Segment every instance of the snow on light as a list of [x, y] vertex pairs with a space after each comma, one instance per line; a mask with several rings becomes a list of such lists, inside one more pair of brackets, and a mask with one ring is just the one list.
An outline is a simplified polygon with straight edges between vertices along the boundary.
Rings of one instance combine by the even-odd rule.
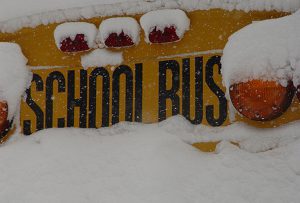
[[95, 67], [104, 67], [108, 65], [120, 65], [123, 61], [123, 57], [122, 52], [115, 52], [109, 51], [105, 49], [97, 49], [93, 51], [92, 52], [85, 55], [81, 56], [81, 63], [84, 68]]
[[188, 29], [189, 31], [190, 23], [190, 19], [189, 19], [184, 11], [177, 9], [165, 9], [161, 10], [151, 11], [143, 15], [140, 20], [141, 27], [142, 27], [145, 33], [145, 41], [149, 43], [150, 42], [149, 38], [149, 34], [155, 29], [164, 32], [166, 27], [167, 28], [173, 27], [176, 29], [176, 33], [180, 40], [181, 39], [182, 39], [184, 34]]
[[[294, 65], [299, 63], [300, 59], [300, 15], [296, 13], [292, 15], [277, 19], [265, 20], [266, 21], [256, 22], [245, 27], [231, 36], [224, 50], [222, 60], [222, 69], [223, 83], [226, 87], [228, 96], [229, 87], [233, 84], [241, 82], [245, 82], [256, 79], [272, 81], [270, 80], [276, 81], [283, 86], [287, 86], [289, 80], [299, 78], [294, 73], [298, 66]], [[299, 84], [298, 80], [294, 80], [295, 85]]]
[[98, 30], [94, 24], [83, 22], [67, 22], [69, 23], [64, 23], [57, 26], [54, 32], [54, 36], [56, 45], [58, 49], [62, 49], [63, 44], [62, 43], [69, 38], [69, 40], [74, 41], [78, 36], [79, 35], [84, 35], [84, 41], [88, 47], [86, 48], [90, 49], [94, 47], [95, 45], [95, 41]]
[[19, 108], [21, 97], [23, 93], [24, 93], [30, 82], [31, 73], [30, 72], [26, 65], [27, 63], [27, 59], [23, 54], [19, 45], [14, 43], [0, 42], [0, 101], [7, 101], [8, 107], [8, 120], [11, 120], [15, 115]]
[[134, 44], [138, 44], [140, 39], [140, 27], [138, 23], [134, 18], [128, 17], [118, 17], [114, 18], [110, 18], [105, 20], [101, 22], [99, 29], [99, 35], [101, 43], [106, 45], [107, 47], [107, 41], [111, 34], [117, 34], [118, 38], [122, 33], [125, 37], [126, 36], [130, 37], [132, 43]]

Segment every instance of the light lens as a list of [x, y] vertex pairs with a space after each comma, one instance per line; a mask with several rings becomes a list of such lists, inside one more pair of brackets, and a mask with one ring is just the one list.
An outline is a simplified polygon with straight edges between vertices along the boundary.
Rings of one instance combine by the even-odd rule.
[[85, 35], [83, 34], [77, 34], [74, 40], [73, 40], [69, 37], [63, 40], [60, 44], [60, 50], [64, 52], [75, 52], [86, 51], [90, 49], [90, 47], [88, 45], [86, 40], [85, 39]]
[[7, 132], [9, 128], [9, 121], [7, 120], [8, 116], [8, 106], [6, 102], [5, 101], [1, 101], [0, 104], [0, 138], [4, 137]]
[[174, 42], [179, 40], [179, 38], [176, 32], [176, 28], [173, 26], [169, 26], [171, 27], [165, 27], [163, 33], [161, 30], [157, 30], [156, 26], [150, 33], [149, 36], [149, 41], [152, 43], [163, 43]]
[[113, 47], [117, 48], [122, 47], [126, 47], [134, 45], [134, 44], [131, 38], [122, 31], [119, 35], [116, 33], [111, 33], [105, 41], [105, 45], [108, 47]]
[[295, 89], [291, 81], [288, 83], [287, 87], [283, 87], [275, 81], [269, 81], [253, 80], [248, 82], [235, 84], [230, 87], [230, 94], [231, 100], [233, 105], [239, 113], [248, 118], [252, 120], [259, 121], [267, 121], [272, 120], [280, 116], [287, 110], [291, 103], [295, 93]]

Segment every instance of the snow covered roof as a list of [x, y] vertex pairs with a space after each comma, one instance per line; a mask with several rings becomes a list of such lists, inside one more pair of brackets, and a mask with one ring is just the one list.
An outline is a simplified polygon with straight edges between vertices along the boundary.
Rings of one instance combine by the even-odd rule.
[[42, 24], [57, 23], [65, 21], [69, 21], [90, 18], [98, 16], [104, 16], [142, 13], [161, 8], [180, 8], [189, 11], [201, 9], [205, 10], [213, 8], [220, 8], [228, 10], [234, 10], [234, 9], [247, 11], [254, 10], [273, 10], [289, 12], [293, 12], [300, 8], [300, 0], [84, 0], [86, 1], [78, 0], [28, 0], [20, 2], [19, 0], [1, 0], [0, 15], [0, 32], [13, 32], [24, 27], [35, 27]]

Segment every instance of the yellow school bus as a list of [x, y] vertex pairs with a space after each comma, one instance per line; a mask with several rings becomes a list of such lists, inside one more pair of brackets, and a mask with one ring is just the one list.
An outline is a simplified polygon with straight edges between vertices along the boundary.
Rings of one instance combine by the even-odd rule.
[[[1, 32], [0, 37], [1, 41], [16, 43], [20, 45], [24, 54], [28, 59], [28, 65], [33, 74], [30, 88], [26, 92], [26, 99], [21, 102], [20, 115], [20, 125], [24, 135], [30, 135], [37, 131], [49, 128], [60, 128], [69, 127], [92, 128], [108, 127], [117, 123], [124, 121], [147, 123], [156, 123], [176, 115], [182, 115], [194, 125], [207, 125], [212, 127], [225, 126], [230, 124], [228, 103], [222, 83], [220, 59], [222, 55], [222, 51], [230, 35], [254, 21], [281, 17], [289, 14], [288, 12], [272, 11], [257, 11], [227, 10], [220, 8], [186, 10], [179, 8], [185, 12], [190, 21], [190, 27], [181, 39], [174, 42], [164, 43], [147, 43], [145, 39], [145, 32], [140, 31], [140, 41], [135, 46], [123, 47], [118, 49], [106, 47], [102, 48], [114, 52], [123, 52], [123, 62], [119, 65], [108, 65], [104, 67], [94, 67], [82, 68], [81, 57], [93, 50], [68, 53], [61, 51], [56, 45], [53, 34], [58, 25], [75, 20], [64, 20], [59, 23], [52, 23], [31, 28], [25, 27], [11, 33]], [[256, 122], [237, 115], [237, 119], [258, 127], [274, 127], [299, 118], [299, 113], [292, 112], [290, 107], [284, 115], [272, 121]], [[146, 12], [138, 14], [101, 15], [76, 21], [91, 23], [98, 28], [105, 19], [117, 17], [132, 17], [138, 21]], [[195, 143], [196, 146], [205, 151], [213, 150], [216, 143]], [[297, 106], [294, 102], [291, 106]]]

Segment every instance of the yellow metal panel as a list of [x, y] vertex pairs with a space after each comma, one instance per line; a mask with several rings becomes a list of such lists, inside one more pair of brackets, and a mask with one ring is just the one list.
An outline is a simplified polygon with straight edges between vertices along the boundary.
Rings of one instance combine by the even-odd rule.
[[[0, 40], [19, 43], [24, 53], [29, 60], [29, 64], [33, 69], [36, 81], [32, 82], [30, 91], [32, 99], [27, 97], [27, 102], [23, 101], [21, 105], [21, 126], [29, 134], [34, 132], [38, 129], [72, 126], [77, 127], [98, 127], [111, 125], [119, 121], [127, 120], [148, 123], [157, 122], [164, 119], [163, 97], [159, 91], [165, 84], [165, 94], [174, 87], [173, 101], [166, 96], [166, 118], [176, 113], [183, 114], [187, 117], [189, 109], [191, 121], [195, 118], [195, 112], [201, 113], [200, 118], [193, 123], [215, 126], [229, 124], [227, 105], [222, 104], [224, 89], [222, 85], [219, 69], [219, 57], [230, 35], [253, 21], [281, 17], [288, 14], [280, 12], [259, 12], [227, 11], [220, 9], [194, 11], [187, 14], [191, 21], [191, 29], [186, 33], [181, 41], [175, 43], [161, 44], [148, 44], [143, 40], [145, 35], [141, 32], [141, 41], [137, 46], [115, 50], [123, 52], [124, 60], [122, 67], [106, 67], [100, 68], [92, 67], [87, 70], [81, 69], [80, 57], [88, 52], [72, 54], [66, 54], [57, 49], [54, 40], [53, 33], [57, 24], [43, 25], [33, 28], [25, 28], [13, 34], [0, 33]], [[258, 127], [273, 127], [300, 118], [298, 101], [295, 101], [290, 109], [284, 115], [274, 121], [266, 122], [253, 122], [243, 118], [237, 118]], [[72, 106], [72, 89], [74, 89], [74, 101], [80, 97], [80, 91], [86, 101], [82, 103], [81, 112], [79, 107], [74, 107], [74, 120], [72, 115], [72, 111], [68, 110], [68, 96], [69, 98], [69, 107]], [[84, 20], [98, 26], [104, 18], [99, 18]], [[196, 94], [203, 99], [200, 110], [195, 104]], [[186, 93], [190, 88], [190, 105]], [[101, 74], [108, 76], [93, 77], [92, 74]], [[195, 90], [195, 77], [198, 77], [197, 87]], [[140, 15], [132, 16], [139, 21]], [[190, 85], [188, 85], [188, 72], [190, 76]], [[105, 106], [102, 101], [105, 100], [109, 104]], [[103, 89], [104, 80], [108, 82]], [[118, 102], [113, 99], [119, 95]], [[117, 89], [121, 90], [120, 94], [116, 94]], [[126, 76], [128, 81], [129, 86], [126, 86]], [[109, 90], [106, 96], [104, 90]], [[93, 94], [97, 95], [94, 101]], [[115, 116], [119, 110], [119, 116]], [[128, 97], [126, 102], [126, 91]], [[93, 86], [95, 80], [97, 84]]]

